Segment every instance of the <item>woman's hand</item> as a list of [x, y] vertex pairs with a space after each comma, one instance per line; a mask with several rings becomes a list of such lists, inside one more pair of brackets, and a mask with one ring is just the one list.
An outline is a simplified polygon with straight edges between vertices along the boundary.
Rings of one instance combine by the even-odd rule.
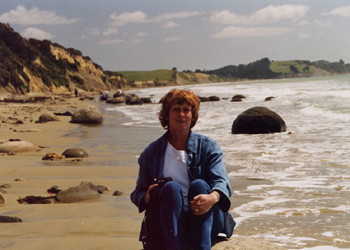
[[148, 205], [150, 200], [150, 191], [159, 185], [157, 184], [153, 184], [151, 185], [150, 185], [144, 198], [144, 201], [146, 205]]
[[215, 191], [214, 191], [210, 194], [201, 194], [194, 197], [192, 201], [190, 201], [190, 207], [194, 214], [197, 215], [202, 215], [208, 212], [212, 207], [215, 204], [220, 200], [220, 196], [219, 192]]

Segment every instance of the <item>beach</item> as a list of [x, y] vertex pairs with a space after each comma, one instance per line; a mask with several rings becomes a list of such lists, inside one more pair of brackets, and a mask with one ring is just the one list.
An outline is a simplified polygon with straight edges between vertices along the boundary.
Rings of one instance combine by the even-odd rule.
[[[348, 224], [350, 179], [348, 152], [349, 76], [239, 83], [228, 83], [185, 86], [201, 96], [219, 95], [222, 101], [201, 104], [200, 117], [193, 131], [209, 136], [218, 142], [224, 154], [224, 160], [233, 192], [230, 211], [237, 223], [231, 243], [238, 249], [256, 249], [274, 249], [267, 242], [290, 249], [318, 250], [329, 249], [349, 249]], [[10, 184], [3, 195], [6, 200], [5, 205], [0, 205], [0, 215], [16, 216], [22, 219], [23, 223], [1, 223], [0, 249], [143, 249], [138, 237], [143, 216], [131, 202], [129, 197], [135, 186], [138, 172], [137, 158], [145, 147], [164, 133], [157, 119], [159, 100], [171, 87], [149, 89], [131, 90], [141, 97], [152, 97], [154, 104], [130, 106], [111, 105], [97, 100], [91, 101], [74, 98], [58, 98], [39, 103], [1, 103], [0, 140], [18, 139], [31, 142], [41, 147], [39, 152], [0, 155], [0, 185]], [[230, 135], [232, 122], [242, 111], [254, 106], [264, 106], [278, 113], [286, 122], [288, 131], [281, 133], [253, 135]], [[95, 201], [66, 204], [18, 204], [17, 199], [30, 195], [49, 196], [46, 190], [55, 184], [64, 189], [80, 185], [81, 181], [89, 181], [96, 185], [105, 185], [111, 189]], [[103, 125], [70, 124], [70, 116], [59, 116], [60, 122], [35, 123], [41, 114], [47, 112], [72, 112], [86, 105], [93, 105], [99, 108], [103, 115]], [[56, 161], [43, 161], [42, 157], [47, 153], [62, 154], [67, 148], [82, 147], [90, 156], [78, 162], [68, 159]], [[233, 103], [228, 99], [235, 94], [244, 94], [247, 98], [239, 103]], [[123, 196], [112, 196], [115, 190], [123, 192]], [[264, 97], [275, 96], [271, 102], [264, 102]], [[18, 118], [24, 124], [15, 124]], [[251, 247], [240, 248], [238, 244]], [[13, 181], [21, 177], [24, 181]]]
[[[82, 142], [75, 136], [66, 136], [71, 131], [83, 125], [70, 123], [70, 116], [59, 116], [60, 122], [35, 123], [41, 114], [47, 112], [59, 112], [72, 111], [89, 104], [76, 98], [61, 100], [54, 100], [43, 103], [31, 104], [0, 104], [2, 118], [15, 117], [25, 122], [18, 125], [2, 123], [0, 129], [0, 139], [18, 139], [31, 142], [36, 145], [42, 147], [40, 151], [31, 153], [18, 153], [14, 155], [0, 154], [0, 185], [7, 183], [12, 186], [5, 189], [6, 204], [0, 206], [0, 215], [16, 216], [22, 219], [23, 223], [1, 223], [0, 249], [7, 249], [142, 249], [138, 240], [138, 233], [142, 217], [129, 199], [129, 195], [135, 183], [135, 177], [137, 173], [137, 167], [109, 166], [99, 166], [97, 155], [87, 150], [90, 156], [79, 162], [73, 162], [69, 158], [59, 161], [43, 161], [42, 157], [47, 153], [54, 153], [61, 154], [66, 149], [75, 147]], [[98, 201], [67, 204], [18, 204], [17, 199], [30, 195], [41, 196], [49, 196], [46, 190], [55, 185], [65, 188], [79, 185], [81, 181], [89, 181], [96, 185], [99, 184], [107, 186], [112, 190], [100, 196]], [[123, 191], [124, 196], [112, 196], [115, 190]], [[23, 178], [23, 181], [13, 181], [18, 178]], [[20, 132], [33, 130], [39, 129], [34, 132]]]
[[[143, 216], [131, 202], [129, 196], [135, 186], [138, 170], [136, 154], [146, 146], [145, 142], [152, 140], [164, 131], [159, 128], [153, 129], [152, 133], [146, 133], [137, 144], [137, 140], [145, 131], [141, 129], [135, 129], [127, 133], [130, 128], [116, 124], [109, 124], [109, 119], [116, 118], [107, 112], [104, 116], [104, 124], [95, 126], [70, 123], [71, 116], [56, 116], [61, 120], [43, 123], [35, 123], [41, 114], [48, 112], [55, 113], [73, 112], [85, 106], [90, 105], [101, 106], [98, 101], [83, 101], [78, 98], [59, 98], [39, 103], [0, 103], [2, 121], [0, 128], [0, 140], [16, 139], [31, 142], [41, 148], [36, 152], [18, 153], [12, 156], [1, 152], [0, 159], [0, 185], [9, 184], [10, 188], [4, 188], [5, 205], [0, 205], [0, 216], [15, 216], [21, 219], [22, 223], [1, 223], [0, 249], [120, 249], [139, 250], [143, 247], [138, 240], [139, 230]], [[20, 203], [16, 200], [32, 195], [37, 196], [49, 196], [46, 190], [55, 185], [65, 189], [79, 185], [81, 181], [89, 181], [96, 185], [104, 185], [109, 187], [110, 191], [103, 193], [97, 201], [73, 203], [31, 204]], [[43, 156], [48, 153], [62, 154], [67, 148], [81, 147], [90, 155], [81, 161], [74, 161], [70, 158], [57, 161], [42, 160]], [[97, 134], [109, 129], [114, 130], [116, 140], [120, 140], [120, 145], [112, 148], [102, 142], [104, 136]], [[235, 178], [234, 187], [247, 187], [248, 183], [246, 178]], [[231, 201], [236, 206], [247, 201], [243, 199], [236, 199]], [[136, 146], [132, 150], [124, 140], [132, 140]], [[247, 238], [252, 245], [262, 244], [262, 242]], [[123, 196], [112, 196], [115, 190], [122, 192]], [[12, 124], [21, 119], [24, 124]], [[242, 238], [240, 242], [244, 245], [246, 241]], [[126, 117], [118, 117], [125, 121]]]

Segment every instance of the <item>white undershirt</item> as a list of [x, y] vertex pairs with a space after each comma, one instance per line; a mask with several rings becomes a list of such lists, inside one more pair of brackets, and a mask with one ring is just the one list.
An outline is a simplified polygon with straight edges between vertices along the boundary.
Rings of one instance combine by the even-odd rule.
[[186, 152], [183, 150], [176, 150], [168, 141], [168, 145], [165, 153], [164, 168], [163, 173], [164, 177], [172, 177], [173, 180], [179, 183], [182, 189], [182, 191], [184, 199], [184, 205], [186, 209], [188, 206], [187, 198], [188, 194], [188, 190], [190, 185], [190, 182], [188, 174], [187, 165], [188, 156]]

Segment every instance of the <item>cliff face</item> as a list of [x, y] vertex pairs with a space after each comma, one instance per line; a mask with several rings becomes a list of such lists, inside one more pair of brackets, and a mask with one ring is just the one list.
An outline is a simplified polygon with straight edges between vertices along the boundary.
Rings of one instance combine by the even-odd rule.
[[177, 86], [186, 85], [197, 84], [208, 83], [223, 82], [224, 80], [216, 75], [212, 74], [197, 73], [183, 72], [176, 72], [175, 75], [175, 80], [154, 80], [134, 81], [128, 82], [128, 87], [133, 88], [145, 88], [150, 87], [171, 86]]
[[195, 84], [206, 83], [221, 82], [224, 80], [220, 78], [217, 75], [213, 74], [196, 73], [192, 73], [178, 72], [176, 76], [176, 81], [178, 85]]
[[34, 39], [24, 39], [8, 25], [0, 23], [0, 93], [13, 94], [22, 94], [47, 92], [56, 93], [70, 92], [77, 88], [86, 91], [93, 91], [122, 88], [126, 86], [126, 80], [123, 75], [113, 72], [104, 72], [101, 66], [96, 64], [88, 57], [84, 57], [80, 51], [73, 49], [67, 49], [60, 45], [51, 42], [47, 40], [41, 41]]

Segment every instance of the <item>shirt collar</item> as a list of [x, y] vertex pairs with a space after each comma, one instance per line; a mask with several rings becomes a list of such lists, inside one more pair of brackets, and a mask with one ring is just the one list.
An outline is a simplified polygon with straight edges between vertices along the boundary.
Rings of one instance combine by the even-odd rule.
[[[197, 146], [196, 133], [192, 132], [192, 130], [190, 130], [189, 137], [187, 143], [187, 147], [186, 151], [189, 152], [195, 153], [196, 151]], [[167, 131], [160, 139], [162, 143], [168, 143], [169, 131]]]

